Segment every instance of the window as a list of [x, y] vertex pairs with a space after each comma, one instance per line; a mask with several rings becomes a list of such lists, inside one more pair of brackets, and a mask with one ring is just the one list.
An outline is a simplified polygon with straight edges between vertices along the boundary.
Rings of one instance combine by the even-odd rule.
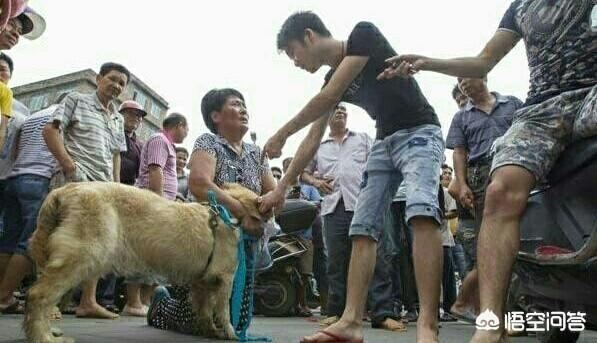
[[46, 95], [39, 95], [32, 98], [29, 105], [29, 110], [32, 112], [37, 111], [41, 109], [46, 106]]
[[160, 106], [159, 106], [154, 102], [151, 107], [151, 115], [158, 119], [160, 118], [161, 114], [161, 110]]
[[148, 99], [147, 98], [144, 94], [138, 91], [135, 91], [132, 99], [139, 103], [142, 108], [145, 108]]

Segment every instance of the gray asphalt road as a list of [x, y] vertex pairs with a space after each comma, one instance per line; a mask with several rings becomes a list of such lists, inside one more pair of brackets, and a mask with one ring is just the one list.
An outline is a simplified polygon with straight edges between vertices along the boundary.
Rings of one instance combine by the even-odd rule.
[[[211, 340], [153, 329], [146, 326], [144, 319], [125, 317], [113, 321], [109, 320], [79, 319], [72, 316], [67, 316], [62, 320], [54, 324], [63, 330], [66, 336], [74, 337], [77, 343], [135, 342], [141, 343], [184, 342], [210, 342]], [[250, 333], [272, 337], [274, 342], [298, 342], [301, 336], [310, 334], [319, 329], [317, 323], [301, 318], [264, 318], [256, 317]], [[24, 336], [20, 328], [22, 316], [18, 315], [0, 315], [0, 343], [24, 343]], [[366, 342], [375, 343], [414, 342], [415, 334], [414, 324], [409, 324], [407, 333], [392, 333], [368, 327], [365, 332]], [[458, 343], [467, 342], [473, 332], [473, 327], [459, 323], [444, 323], [440, 333], [440, 342]], [[584, 343], [597, 342], [597, 332], [584, 332], [579, 341]], [[536, 342], [534, 337], [513, 338], [514, 343], [531, 342]]]

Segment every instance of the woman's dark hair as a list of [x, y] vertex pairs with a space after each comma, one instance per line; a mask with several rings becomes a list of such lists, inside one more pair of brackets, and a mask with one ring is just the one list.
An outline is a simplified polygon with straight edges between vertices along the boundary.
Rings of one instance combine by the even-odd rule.
[[293, 14], [285, 20], [277, 36], [277, 50], [282, 51], [288, 47], [289, 42], [296, 40], [303, 43], [306, 28], [309, 29], [324, 37], [331, 37], [331, 34], [322, 21], [316, 14], [310, 11], [301, 11]]
[[6, 62], [9, 68], [11, 76], [12, 76], [14, 68], [14, 64], [12, 59], [7, 55], [4, 53], [0, 53], [0, 60], [2, 60]]
[[127, 68], [120, 64], [111, 62], [108, 62], [103, 64], [100, 68], [99, 75], [103, 76], [107, 75], [110, 71], [116, 71], [125, 74], [127, 78], [127, 84], [129, 83], [130, 79], [130, 72]]
[[217, 130], [213, 121], [211, 114], [215, 111], [220, 111], [225, 103], [229, 97], [235, 96], [239, 98], [244, 102], [245, 102], [243, 95], [238, 91], [234, 89], [230, 88], [224, 88], [222, 89], [213, 89], [208, 92], [203, 98], [201, 104], [201, 110], [204, 122], [206, 126], [212, 133], [217, 134]]
[[185, 117], [182, 114], [178, 113], [171, 113], [163, 120], [162, 125], [163, 129], [166, 129], [173, 128], [180, 124], [187, 125], [187, 121]]
[[182, 147], [175, 147], [175, 153], [178, 154], [180, 152], [185, 153], [188, 157], [189, 153], [188, 150], [186, 148]]

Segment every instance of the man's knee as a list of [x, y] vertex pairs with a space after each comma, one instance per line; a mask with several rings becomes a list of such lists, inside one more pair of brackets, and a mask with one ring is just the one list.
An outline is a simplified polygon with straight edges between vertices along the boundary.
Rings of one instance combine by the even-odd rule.
[[503, 178], [496, 178], [491, 181], [487, 187], [485, 195], [485, 202], [483, 214], [484, 217], [490, 216], [513, 217], [517, 218], [521, 216], [525, 209], [529, 194], [529, 187], [518, 186]]

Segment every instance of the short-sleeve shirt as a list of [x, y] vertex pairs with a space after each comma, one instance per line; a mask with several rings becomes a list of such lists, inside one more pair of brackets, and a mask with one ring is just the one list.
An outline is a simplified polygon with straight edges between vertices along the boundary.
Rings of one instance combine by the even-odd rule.
[[505, 30], [513, 32], [520, 36], [525, 42], [530, 75], [530, 87], [526, 104], [538, 103], [566, 91], [589, 87], [597, 83], [597, 52], [596, 33], [591, 33], [591, 11], [595, 4], [594, 0], [517, 0], [512, 3], [499, 24], [499, 30]]
[[231, 147], [224, 137], [217, 135], [207, 133], [198, 137], [194, 144], [193, 151], [205, 151], [216, 158], [216, 164], [214, 182], [217, 186], [221, 186], [226, 183], [238, 183], [258, 194], [262, 194], [262, 178], [269, 170], [267, 159], [261, 164], [261, 152], [258, 146], [244, 142], [242, 144], [243, 149], [240, 155]]
[[63, 105], [52, 105], [27, 117], [19, 130], [19, 136], [16, 159], [12, 169], [8, 176], [9, 178], [21, 175], [36, 175], [50, 179], [57, 166], [56, 160], [48, 148], [43, 137], [43, 130], [45, 126], [51, 119], [56, 107]]
[[136, 183], [137, 187], [149, 189], [149, 172], [150, 166], [158, 166], [162, 169], [163, 179], [162, 185], [164, 198], [171, 200], [176, 199], [177, 189], [176, 156], [175, 147], [170, 138], [163, 132], [157, 132], [150, 137], [144, 145], [141, 152], [139, 176]]
[[25, 120], [30, 114], [29, 109], [24, 105], [15, 99], [13, 100], [12, 113], [12, 117], [10, 118], [8, 123], [4, 147], [0, 153], [0, 180], [5, 180], [13, 167], [15, 161], [14, 146], [18, 132]]
[[58, 123], [63, 134], [65, 148], [77, 167], [92, 181], [113, 181], [113, 159], [115, 154], [126, 150], [126, 146], [123, 117], [115, 109], [113, 104], [109, 104], [108, 108], [103, 107], [96, 92], [87, 94], [73, 92], [68, 94], [62, 102], [63, 106], [58, 107], [53, 116], [53, 121]]
[[522, 102], [518, 98], [511, 96], [503, 96], [497, 93], [492, 92], [496, 99], [494, 106], [489, 114], [479, 109], [470, 101], [459, 111], [454, 115], [446, 140], [446, 148], [453, 149], [461, 147], [468, 151], [468, 159], [469, 163], [482, 159], [486, 156], [495, 140], [503, 135], [508, 129], [511, 126], [515, 111], [522, 106]]
[[314, 158], [304, 170], [312, 174], [317, 173], [319, 177], [323, 178], [330, 177], [334, 179], [332, 186], [332, 193], [325, 195], [321, 207], [321, 216], [330, 214], [334, 212], [340, 200], [342, 200], [346, 211], [352, 212], [355, 210], [356, 202], [368, 158], [372, 144], [371, 138], [365, 133], [359, 133], [348, 130], [341, 144], [337, 143], [334, 139], [330, 137], [322, 141], [318, 150]]
[[[398, 77], [387, 80], [377, 80], [377, 76], [387, 67], [386, 59], [396, 55], [395, 51], [383, 35], [374, 24], [367, 22], [360, 22], [353, 29], [348, 39], [346, 56], [366, 56], [370, 58], [359, 75], [355, 78], [342, 97], [342, 101], [348, 102], [363, 108], [376, 122], [376, 139], [382, 139], [401, 129], [405, 129], [425, 124], [431, 124], [441, 126], [434, 110], [421, 91], [414, 77]], [[336, 69], [331, 69], [325, 77], [325, 85], [329, 82]]]

